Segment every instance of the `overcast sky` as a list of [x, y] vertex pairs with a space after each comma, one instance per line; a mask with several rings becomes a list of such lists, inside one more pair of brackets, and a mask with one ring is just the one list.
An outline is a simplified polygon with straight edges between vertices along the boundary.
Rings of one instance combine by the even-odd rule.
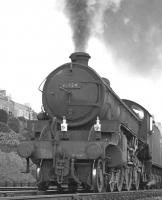
[[[41, 94], [38, 90], [40, 84], [50, 72], [60, 65], [69, 61], [69, 55], [76, 50], [85, 49], [92, 56], [89, 65], [97, 71], [101, 76], [109, 79], [113, 89], [121, 98], [130, 99], [137, 102], [145, 107], [150, 113], [154, 115], [156, 121], [162, 122], [162, 50], [162, 20], [161, 16], [162, 10], [162, 0], [111, 0], [107, 1], [87, 0], [68, 0], [68, 4], [65, 5], [65, 1], [47, 0], [0, 0], [0, 68], [1, 72], [0, 85], [0, 89], [7, 89], [7, 94], [11, 95], [13, 100], [20, 103], [29, 103], [35, 111], [40, 112], [42, 103]], [[81, 31], [76, 25], [81, 22], [86, 24], [81, 24], [83, 29]], [[85, 43], [79, 46], [80, 42], [78, 37]], [[83, 2], [80, 6], [73, 4], [79, 2]], [[81, 8], [83, 12], [80, 12]]]

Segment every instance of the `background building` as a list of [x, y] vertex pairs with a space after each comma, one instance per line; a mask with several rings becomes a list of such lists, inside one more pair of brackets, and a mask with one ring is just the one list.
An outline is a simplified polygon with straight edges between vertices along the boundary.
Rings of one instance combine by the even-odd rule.
[[0, 109], [6, 110], [9, 114], [13, 114], [16, 117], [23, 117], [27, 119], [34, 120], [32, 119], [36, 119], [36, 117], [37, 113], [31, 108], [29, 104], [22, 104], [15, 102], [11, 99], [12, 98], [6, 95], [6, 90], [0, 90]]

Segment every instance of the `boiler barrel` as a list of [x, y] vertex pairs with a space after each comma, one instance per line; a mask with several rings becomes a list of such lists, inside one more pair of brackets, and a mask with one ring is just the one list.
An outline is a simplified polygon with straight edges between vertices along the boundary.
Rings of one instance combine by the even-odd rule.
[[64, 118], [62, 117], [65, 116], [70, 127], [83, 125], [93, 120], [95, 120], [98, 115], [102, 117], [104, 116], [106, 109], [105, 110], [106, 102], [105, 104], [106, 98], [106, 87], [101, 78], [93, 69], [88, 66], [88, 61], [90, 57], [87, 53], [77, 52], [78, 53], [73, 53], [70, 57], [72, 61], [71, 63], [67, 63], [57, 68], [52, 72], [50, 73], [45, 82], [43, 89], [42, 99], [44, 108], [47, 113], [52, 117], [56, 116], [60, 121]]
[[61, 122], [64, 115], [66, 118], [69, 126], [74, 127], [84, 125], [88, 123], [96, 120], [97, 116], [102, 120], [110, 120], [117, 119], [124, 123], [127, 123], [132, 130], [137, 133], [139, 126], [139, 121], [133, 111], [127, 107], [111, 88], [108, 80], [100, 77], [93, 69], [88, 66], [88, 61], [90, 57], [87, 53], [77, 52], [78, 53], [73, 53], [70, 57], [72, 61], [71, 63], [67, 63], [57, 68], [48, 76], [44, 85], [43, 92], [43, 105], [46, 112], [52, 117], [57, 117]]

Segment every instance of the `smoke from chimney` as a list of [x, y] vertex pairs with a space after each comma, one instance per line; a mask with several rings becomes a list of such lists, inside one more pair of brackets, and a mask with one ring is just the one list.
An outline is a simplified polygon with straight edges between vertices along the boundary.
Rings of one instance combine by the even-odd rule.
[[73, 39], [76, 51], [85, 51], [88, 45], [89, 37], [94, 36], [100, 38], [104, 44], [108, 49], [112, 51], [117, 60], [122, 60], [126, 62], [130, 66], [130, 70], [140, 74], [144, 76], [149, 74], [153, 70], [160, 69], [162, 61], [162, 22], [161, 18], [162, 8], [162, 0], [139, 0], [141, 1], [133, 0], [69, 0], [65, 0], [65, 5], [64, 10], [69, 19], [70, 24], [73, 32]]
[[72, 28], [73, 34], [73, 39], [75, 47], [75, 51], [86, 51], [88, 44], [89, 39], [92, 35], [97, 34], [103, 33], [104, 30], [103, 27], [104, 22], [103, 21], [104, 14], [107, 9], [110, 8], [115, 11], [118, 10], [119, 4], [120, 4], [120, 0], [100, 0], [102, 1], [96, 0], [65, 0], [65, 12], [69, 19], [70, 24]]
[[65, 12], [67, 15], [69, 19], [70, 23], [73, 33], [73, 39], [75, 47], [75, 51], [83, 51], [86, 49], [89, 37], [90, 37], [90, 17], [87, 11], [87, 0], [68, 0], [64, 3], [66, 3], [65, 8]]

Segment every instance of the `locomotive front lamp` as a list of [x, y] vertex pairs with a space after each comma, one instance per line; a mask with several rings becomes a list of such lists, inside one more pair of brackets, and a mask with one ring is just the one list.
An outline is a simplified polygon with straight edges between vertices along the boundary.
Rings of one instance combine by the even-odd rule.
[[66, 118], [67, 117], [63, 116], [63, 120], [61, 124], [61, 131], [66, 132], [67, 132], [68, 126], [67, 121], [66, 123]]
[[97, 115], [96, 124], [94, 124], [94, 129], [96, 132], [100, 132], [101, 130], [101, 125], [99, 117]]

